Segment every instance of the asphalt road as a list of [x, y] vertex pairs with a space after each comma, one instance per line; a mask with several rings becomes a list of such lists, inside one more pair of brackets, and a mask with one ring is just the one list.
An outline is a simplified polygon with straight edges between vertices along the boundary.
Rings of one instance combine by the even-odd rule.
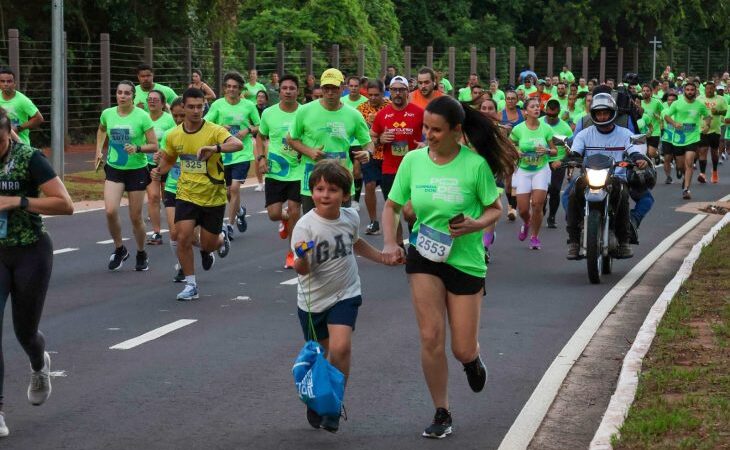
[[[354, 338], [351, 376], [346, 393], [347, 416], [336, 436], [309, 428], [291, 378], [291, 365], [303, 343], [296, 312], [296, 286], [280, 284], [295, 277], [293, 271], [282, 269], [286, 246], [263, 211], [264, 195], [247, 188], [242, 195], [250, 214], [248, 232], [236, 236], [230, 255], [207, 273], [197, 267], [201, 300], [184, 304], [174, 300], [182, 285], [171, 283], [174, 262], [168, 244], [149, 248], [151, 270], [135, 273], [133, 255], [120, 272], [110, 274], [106, 269], [112, 244], [98, 243], [109, 239], [102, 210], [45, 220], [56, 249], [79, 249], [56, 255], [53, 277], [41, 326], [53, 357], [53, 394], [45, 406], [33, 407], [27, 403], [28, 362], [13, 335], [10, 314], [6, 314], [3, 335], [5, 354], [5, 413], [12, 435], [1, 442], [4, 449], [57, 448], [88, 449], [142, 448], [359, 449], [388, 448], [495, 449], [550, 363], [596, 303], [628, 270], [662, 240], [692, 216], [674, 211], [682, 202], [679, 185], [657, 185], [655, 207], [642, 225], [641, 243], [633, 260], [615, 262], [614, 271], [601, 285], [588, 284], [584, 263], [565, 260], [565, 234], [561, 217], [558, 230], [543, 230], [543, 251], [532, 251], [516, 239], [518, 223], [500, 222], [488, 275], [481, 322], [480, 343], [490, 373], [487, 388], [480, 394], [471, 393], [459, 363], [450, 356], [450, 393], [455, 435], [444, 441], [432, 442], [419, 437], [422, 430], [432, 419], [433, 409], [420, 368], [418, 336], [404, 269], [390, 268], [359, 259], [364, 298]], [[129, 350], [113, 350], [109, 347], [181, 319], [196, 320], [191, 324]], [[693, 186], [694, 201], [715, 200], [730, 192], [730, 163], [721, 168], [721, 184]], [[124, 236], [131, 237], [129, 221], [123, 218]], [[380, 248], [381, 235], [366, 238]], [[366, 212], [361, 212], [363, 232], [367, 223]]]

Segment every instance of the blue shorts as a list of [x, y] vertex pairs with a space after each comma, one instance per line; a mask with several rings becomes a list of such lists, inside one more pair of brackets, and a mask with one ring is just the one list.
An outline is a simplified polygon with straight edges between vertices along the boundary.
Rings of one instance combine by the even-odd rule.
[[[317, 340], [321, 340], [329, 338], [328, 325], [346, 325], [351, 327], [354, 332], [359, 307], [362, 305], [362, 296], [357, 296], [350, 298], [341, 300], [325, 311], [317, 313], [311, 313]], [[298, 308], [298, 315], [304, 336], [306, 341], [313, 339], [310, 329], [308, 319], [308, 312]]]
[[233, 180], [243, 182], [247, 179], [247, 177], [250, 167], [250, 160], [245, 162], [237, 163], [224, 166], [224, 174], [226, 186], [231, 186]]
[[363, 182], [366, 184], [370, 182], [374, 182], [378, 185], [380, 185], [382, 180], [382, 160], [376, 160], [374, 159], [366, 163], [361, 166], [363, 178]]

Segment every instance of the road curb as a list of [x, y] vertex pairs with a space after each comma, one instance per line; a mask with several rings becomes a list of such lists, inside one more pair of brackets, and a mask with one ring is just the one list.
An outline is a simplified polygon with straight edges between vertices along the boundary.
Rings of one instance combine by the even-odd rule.
[[638, 384], [638, 379], [644, 358], [650, 347], [656, 333], [657, 328], [674, 296], [691, 274], [694, 265], [698, 259], [703, 248], [711, 243], [722, 228], [730, 222], [730, 213], [728, 213], [706, 234], [694, 245], [686, 257], [677, 273], [667, 285], [650, 310], [623, 362], [616, 389], [610, 400], [609, 405], [589, 447], [592, 450], [612, 449], [611, 437], [618, 432], [623, 423], [634, 400]]

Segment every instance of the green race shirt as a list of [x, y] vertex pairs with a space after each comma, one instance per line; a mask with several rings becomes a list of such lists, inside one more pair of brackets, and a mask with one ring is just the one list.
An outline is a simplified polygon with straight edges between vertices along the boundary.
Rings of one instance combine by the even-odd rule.
[[561, 98], [556, 93], [551, 98], [557, 100], [560, 105], [561, 112], [562, 111], [564, 111], [568, 109], [568, 96], [566, 95], [565, 97]]
[[671, 117], [674, 121], [681, 123], [683, 125], [681, 129], [675, 129], [673, 144], [677, 146], [685, 146], [699, 142], [703, 118], [708, 116], [709, 112], [704, 104], [700, 100], [695, 100], [691, 103], [687, 102], [685, 96], [681, 96], [680, 98], [673, 102], [667, 111], [667, 115]]
[[449, 94], [451, 94], [453, 87], [449, 80], [446, 78], [442, 78], [440, 82], [440, 83], [443, 87], [444, 93]]
[[290, 126], [294, 120], [296, 112], [286, 112], [281, 109], [279, 103], [264, 110], [261, 120], [259, 131], [260, 135], [269, 137], [268, 154], [268, 171], [265, 175], [267, 179], [272, 179], [282, 181], [300, 181], [303, 173], [303, 166], [299, 160], [299, 153], [289, 146], [286, 139]]
[[145, 133], [153, 127], [153, 122], [147, 113], [141, 109], [136, 107], [127, 115], [123, 117], [118, 114], [118, 107], [112, 107], [104, 110], [101, 115], [100, 120], [101, 125], [105, 127], [109, 143], [107, 164], [114, 168], [122, 170], [130, 170], [142, 168], [148, 165], [145, 153], [138, 153], [128, 154], [124, 149], [124, 145], [128, 143], [141, 146], [147, 144]]
[[569, 84], [571, 84], [575, 82], [575, 78], [573, 73], [570, 71], [566, 71], [568, 72], [560, 72], [559, 76], [560, 80], [565, 82]]
[[661, 114], [663, 109], [661, 101], [651, 97], [647, 103], [643, 98], [641, 101], [642, 108], [644, 109], [644, 118], [647, 128], [651, 125], [653, 128], [651, 135], [653, 137], [661, 135], [661, 129], [662, 118]]
[[[326, 153], [328, 158], [336, 159], [352, 173], [353, 167], [349, 154], [352, 138], [357, 139], [363, 146], [371, 141], [367, 124], [361, 113], [354, 109], [344, 105], [335, 111], [330, 111], [324, 108], [320, 101], [314, 101], [299, 107], [289, 130], [289, 134], [292, 139], [301, 140], [304, 145], [315, 148], [320, 148]], [[315, 162], [304, 154], [302, 158], [303, 170], [301, 188], [301, 195], [312, 196], [309, 187], [309, 176], [314, 168]], [[354, 194], [354, 183], [352, 190]]]
[[[726, 140], [730, 139], [730, 126], [726, 126], [725, 137]], [[730, 108], [725, 115], [725, 120], [726, 120], [730, 119]]]
[[[180, 165], [180, 159], [178, 158], [175, 163], [170, 169], [167, 174], [164, 189], [166, 191], [175, 194], [177, 193], [177, 186], [179, 177], [181, 172]], [[165, 131], [161, 140], [160, 141], [160, 149], [166, 149], [166, 141], [168, 134], [176, 127], [173, 127]]]
[[[227, 97], [223, 97], [213, 102], [209, 110], [205, 116], [205, 120], [209, 121], [218, 125], [230, 127], [229, 131], [233, 137], [243, 129], [253, 125], [257, 127], [260, 123], [260, 117], [255, 104], [248, 100], [242, 99], [235, 105], [229, 103]], [[239, 151], [231, 153], [222, 153], [222, 159], [225, 166], [254, 160], [253, 149], [253, 139], [250, 133], [242, 139], [243, 149]]]
[[[2, 94], [0, 94], [0, 107], [6, 111], [13, 127], [17, 129], [18, 126], [26, 122], [38, 112], [38, 109], [30, 99], [22, 93], [15, 91], [15, 95], [9, 100], [5, 100]], [[24, 143], [30, 145], [30, 130], [26, 129], [21, 132], [17, 133], [20, 140]]]
[[[176, 125], [173, 118], [171, 114], [166, 112], [164, 112], [157, 120], [153, 120], [153, 127], [158, 144], [158, 149], [163, 149], [162, 140], [167, 130], [175, 127]], [[153, 158], [155, 153], [146, 153], [147, 160], [149, 165], [155, 165]]]
[[662, 119], [667, 113], [669, 108], [666, 104], [663, 104], [663, 108], [661, 113], [663, 128], [662, 127], [661, 141], [666, 142], [671, 144], [673, 142], [674, 130], [673, 126]]
[[458, 100], [462, 102], [471, 102], [472, 98], [471, 92], [471, 88], [467, 86], [468, 87], [461, 88], [459, 89], [458, 94]]
[[[433, 162], [429, 156], [428, 147], [410, 151], [403, 159], [395, 178], [389, 199], [398, 204], [403, 205], [410, 200], [416, 216], [414, 231], [425, 225], [442, 233], [448, 234], [448, 220], [461, 213], [472, 218], [479, 218], [486, 207], [494, 203], [499, 196], [494, 176], [485, 159], [462, 144], [459, 154], [447, 164], [439, 165]], [[477, 277], [485, 277], [486, 271], [481, 231], [454, 238], [451, 250], [445, 263], [467, 274]]]
[[[141, 104], [144, 111], [149, 112], [147, 100], [150, 91], [144, 91], [140, 85], [135, 85], [135, 94], [133, 102], [137, 107]], [[167, 86], [161, 84], [155, 83], [152, 90], [158, 90], [162, 92], [165, 96], [165, 100], [167, 104], [171, 104], [177, 97], [177, 95], [174, 90]]]
[[[358, 111], [358, 106], [367, 102], [368, 100], [366, 96], [360, 95], [357, 101], [352, 101], [349, 97], [349, 95], [346, 95], [341, 98], [342, 103]], [[352, 139], [350, 145], [353, 146], [361, 146], [362, 144], [356, 139]]]
[[518, 86], [517, 90], [522, 90], [524, 93], [526, 98], [528, 96], [532, 93], [537, 91], [537, 89], [535, 85], [532, 85], [529, 89], [525, 88], [524, 84], [522, 84]]
[[548, 161], [548, 155], [537, 156], [536, 151], [538, 146], [549, 148], [549, 144], [554, 134], [553, 128], [542, 121], [538, 121], [539, 125], [536, 130], [532, 130], [527, 127], [527, 122], [525, 121], [514, 127], [511, 132], [510, 137], [517, 147], [522, 155], [518, 167], [524, 170], [533, 172], [541, 169], [547, 165]]
[[505, 99], [505, 95], [503, 91], [499, 89], [497, 89], [492, 95], [493, 100], [494, 100], [499, 103], [500, 101], [504, 101]]
[[[540, 121], [551, 127], [554, 135], [570, 137], [573, 135], [573, 131], [568, 123], [564, 121], [559, 119], [557, 123], [553, 125], [549, 124], [546, 119], [546, 116], [543, 116]], [[558, 152], [556, 156], [549, 157], [549, 162], [559, 161], [566, 157], [567, 152], [564, 144], [556, 146]]]
[[260, 91], [266, 91], [266, 87], [261, 83], [258, 82], [254, 85], [247, 83], [244, 84], [244, 90], [243, 94], [244, 98], [250, 101], [255, 103], [257, 93]]
[[[706, 131], [707, 134], [717, 133], [719, 135], [721, 127], [724, 123], [724, 116], [728, 109], [726, 101], [722, 96], [716, 95], [710, 98], [703, 96], [698, 98], [697, 101], [703, 102], [712, 118], [709, 128]], [[712, 113], [713, 109], [720, 113], [716, 115]]]

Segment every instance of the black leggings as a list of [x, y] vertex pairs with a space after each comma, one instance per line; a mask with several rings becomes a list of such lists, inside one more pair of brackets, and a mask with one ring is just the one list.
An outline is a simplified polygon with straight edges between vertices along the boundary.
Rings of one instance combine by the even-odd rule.
[[560, 205], [561, 195], [561, 189], [565, 178], [566, 168], [553, 169], [551, 166], [551, 178], [548, 190], [549, 198], [549, 216], [554, 218]]
[[53, 256], [53, 247], [50, 237], [44, 233], [37, 242], [29, 246], [19, 247], [0, 248], [0, 411], [2, 411], [3, 397], [4, 364], [2, 350], [2, 324], [6, 301], [9, 293], [11, 299], [13, 324], [16, 337], [29, 357], [32, 369], [37, 371], [43, 368], [45, 343], [42, 333], [38, 331], [38, 327], [52, 270]]

